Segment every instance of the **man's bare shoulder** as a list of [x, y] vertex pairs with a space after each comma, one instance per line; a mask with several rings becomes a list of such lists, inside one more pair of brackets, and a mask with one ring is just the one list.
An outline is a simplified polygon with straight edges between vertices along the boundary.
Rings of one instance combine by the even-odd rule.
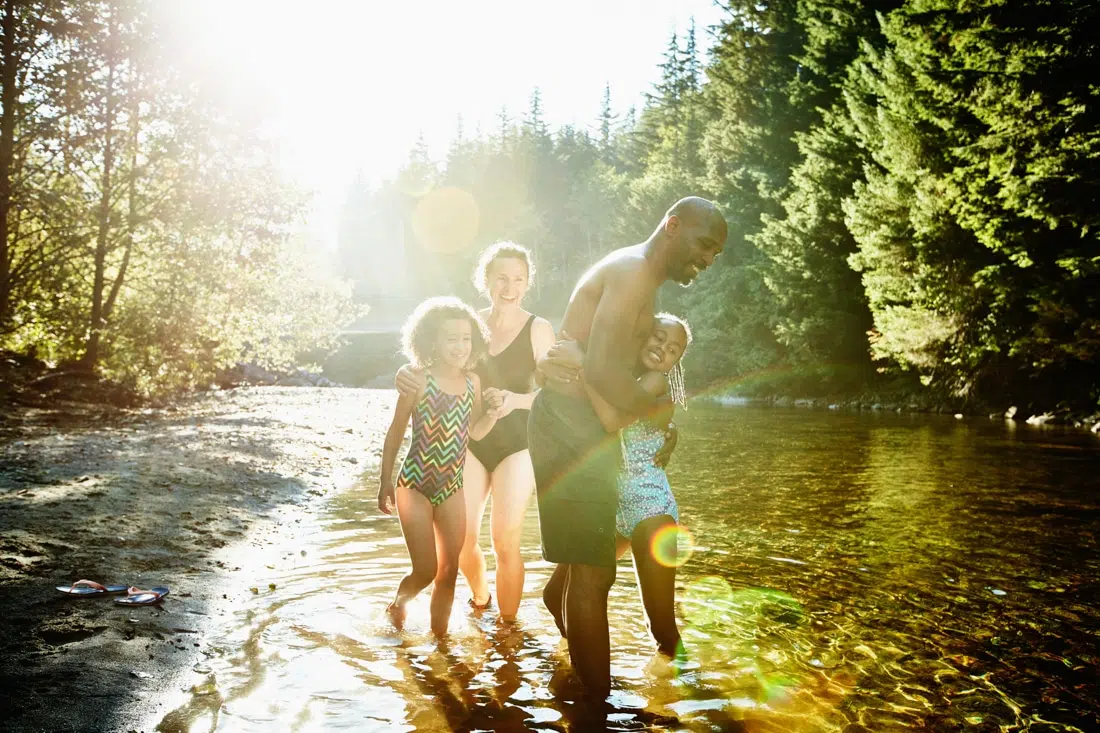
[[615, 250], [609, 253], [589, 269], [582, 279], [582, 284], [587, 282], [596, 283], [601, 282], [608, 278], [614, 278], [646, 271], [648, 264], [641, 245], [634, 245]]

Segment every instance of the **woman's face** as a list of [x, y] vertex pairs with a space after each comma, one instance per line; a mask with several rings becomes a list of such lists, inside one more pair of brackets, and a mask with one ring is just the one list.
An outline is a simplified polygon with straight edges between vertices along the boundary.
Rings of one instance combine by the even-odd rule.
[[500, 308], [513, 307], [519, 307], [527, 291], [528, 285], [528, 268], [526, 263], [523, 259], [512, 257], [499, 257], [489, 263], [486, 273], [486, 278], [489, 297], [494, 307]]
[[687, 334], [683, 326], [678, 322], [659, 318], [655, 323], [650, 335], [641, 352], [640, 361], [644, 368], [651, 371], [658, 371], [668, 374], [680, 360], [687, 346]]

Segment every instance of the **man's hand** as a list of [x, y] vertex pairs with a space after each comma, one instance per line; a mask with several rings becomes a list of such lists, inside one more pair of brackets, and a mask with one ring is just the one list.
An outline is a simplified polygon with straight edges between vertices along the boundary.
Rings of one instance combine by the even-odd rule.
[[403, 395], [414, 395], [418, 394], [426, 388], [427, 381], [426, 372], [422, 369], [418, 369], [406, 364], [399, 369], [395, 377], [395, 386], [399, 393]]
[[392, 482], [382, 481], [379, 486], [378, 493], [378, 505], [379, 509], [383, 514], [391, 516], [394, 514], [396, 508], [395, 497], [395, 489]]
[[579, 382], [583, 376], [582, 371], [585, 354], [579, 343], [570, 337], [563, 331], [559, 338], [539, 363], [539, 368], [548, 380], [562, 384], [573, 384]]
[[678, 430], [673, 422], [670, 421], [666, 429], [664, 436], [665, 440], [662, 446], [657, 452], [654, 457], [654, 465], [663, 469], [667, 466], [678, 441]]

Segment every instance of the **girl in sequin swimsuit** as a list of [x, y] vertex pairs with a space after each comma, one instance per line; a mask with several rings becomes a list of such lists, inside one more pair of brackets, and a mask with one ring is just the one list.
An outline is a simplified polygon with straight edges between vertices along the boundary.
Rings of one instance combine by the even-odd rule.
[[[403, 627], [406, 604], [434, 580], [431, 602], [431, 629], [438, 636], [445, 635], [453, 601], [460, 552], [466, 528], [465, 504], [461, 496], [463, 470], [469, 438], [482, 439], [496, 423], [497, 410], [483, 410], [480, 381], [470, 370], [487, 352], [487, 336], [483, 322], [469, 306], [454, 298], [433, 298], [421, 304], [405, 324], [402, 347], [411, 362], [425, 369], [427, 377], [424, 388], [413, 394], [400, 396], [384, 443], [378, 499], [379, 510], [391, 516], [396, 509], [413, 568], [400, 582], [394, 599], [387, 610], [396, 627]], [[392, 480], [395, 460], [411, 417], [413, 426], [409, 451], [402, 465], [396, 487]]]
[[623, 461], [618, 480], [619, 499], [616, 520], [618, 557], [630, 548], [650, 630], [661, 653], [675, 659], [682, 654], [682, 645], [675, 618], [676, 532], [669, 529], [677, 526], [679, 518], [677, 505], [664, 469], [654, 465], [654, 456], [662, 447], [675, 404], [685, 404], [681, 359], [692, 338], [686, 321], [670, 314], [661, 313], [656, 316], [652, 333], [640, 353], [637, 367], [640, 385], [656, 397], [666, 397], [657, 413], [624, 426], [622, 415], [598, 396], [592, 400], [601, 421], [610, 432], [621, 428]]

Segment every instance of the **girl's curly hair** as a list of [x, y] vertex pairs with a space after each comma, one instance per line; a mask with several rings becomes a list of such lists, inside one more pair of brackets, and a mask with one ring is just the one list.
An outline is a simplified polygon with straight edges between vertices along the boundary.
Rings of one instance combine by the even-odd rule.
[[526, 266], [528, 277], [528, 286], [534, 283], [535, 267], [531, 251], [525, 247], [510, 241], [501, 241], [488, 247], [481, 252], [473, 275], [473, 283], [480, 294], [488, 297], [488, 269], [495, 260], [503, 258], [512, 258], [522, 260]]
[[488, 353], [489, 334], [486, 326], [475, 310], [458, 298], [446, 296], [430, 298], [420, 303], [404, 324], [402, 331], [402, 351], [406, 358], [416, 367], [421, 368], [429, 366], [433, 360], [440, 328], [445, 321], [466, 319], [470, 322], [472, 335], [472, 352], [466, 368], [471, 369], [479, 363]]

